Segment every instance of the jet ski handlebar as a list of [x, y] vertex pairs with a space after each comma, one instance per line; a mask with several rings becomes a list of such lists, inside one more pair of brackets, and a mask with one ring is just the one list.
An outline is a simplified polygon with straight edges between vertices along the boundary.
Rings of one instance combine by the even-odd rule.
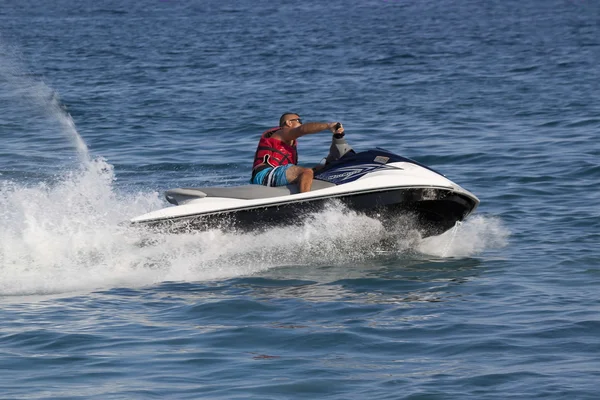
[[[329, 153], [325, 159], [325, 164], [328, 164], [341, 158], [345, 155], [351, 152], [354, 153], [354, 151], [344, 138], [345, 134], [343, 132], [333, 134], [332, 141], [330, 148]], [[340, 128], [341, 124], [339, 123], [335, 126], [336, 130]]]
[[[341, 132], [343, 133], [334, 133], [333, 137], [337, 139], [340, 139], [344, 137], [345, 135], [345, 133]], [[336, 131], [341, 128], [342, 124], [338, 122], [335, 126], [335, 131]]]

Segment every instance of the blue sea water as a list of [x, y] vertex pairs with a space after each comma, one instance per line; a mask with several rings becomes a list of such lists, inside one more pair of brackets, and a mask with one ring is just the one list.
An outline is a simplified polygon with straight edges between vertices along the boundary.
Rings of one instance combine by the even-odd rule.
[[[588, 0], [474, 1], [425, 0], [305, 1], [94, 0], [66, 1], [2, 0], [0, 12], [0, 399], [285, 399], [290, 398], [375, 399], [597, 399], [600, 388], [600, 182], [600, 2]], [[258, 135], [288, 110], [298, 112], [305, 121], [342, 121], [355, 149], [380, 146], [423, 162], [475, 193], [482, 201], [476, 213], [454, 231], [423, 241], [399, 221], [397, 243], [381, 248], [381, 222], [333, 206], [298, 226], [251, 234], [222, 230], [181, 235], [153, 234], [148, 246], [148, 235], [121, 222], [166, 205], [161, 191], [180, 186], [233, 185], [247, 182]], [[300, 159], [307, 164], [318, 162], [328, 152], [328, 133], [301, 138]]]

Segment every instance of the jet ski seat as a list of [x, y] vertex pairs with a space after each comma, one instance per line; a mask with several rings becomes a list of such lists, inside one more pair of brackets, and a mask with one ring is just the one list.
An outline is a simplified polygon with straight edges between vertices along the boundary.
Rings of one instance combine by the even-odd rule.
[[[299, 193], [299, 188], [295, 184], [277, 187], [269, 187], [261, 185], [251, 184], [242, 186], [228, 187], [187, 188], [180, 188], [168, 190], [164, 193], [168, 202], [175, 205], [181, 205], [192, 200], [200, 198], [209, 197], [232, 198], [249, 200], [265, 198], [277, 197]], [[328, 182], [315, 179], [312, 184], [311, 191], [313, 191], [335, 186], [335, 184]]]

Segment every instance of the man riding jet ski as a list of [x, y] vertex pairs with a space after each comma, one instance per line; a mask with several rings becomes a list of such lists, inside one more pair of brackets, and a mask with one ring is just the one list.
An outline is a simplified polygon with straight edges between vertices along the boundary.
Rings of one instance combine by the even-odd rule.
[[280, 117], [279, 126], [269, 129], [262, 134], [255, 154], [252, 173], [251, 183], [273, 187], [297, 184], [301, 193], [310, 191], [314, 175], [313, 169], [297, 166], [298, 157], [297, 152], [297, 139], [302, 136], [328, 130], [335, 134], [341, 134], [345, 131], [339, 122], [324, 123], [320, 122], [310, 122], [303, 124], [299, 115], [295, 113], [285, 113]]

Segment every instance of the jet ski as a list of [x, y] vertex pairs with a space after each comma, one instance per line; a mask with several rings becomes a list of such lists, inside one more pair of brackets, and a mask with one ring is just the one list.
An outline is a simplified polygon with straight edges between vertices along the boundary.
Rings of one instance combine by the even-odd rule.
[[273, 187], [252, 184], [228, 187], [184, 188], [171, 189], [165, 192], [166, 201], [174, 205], [133, 218], [130, 223], [174, 233], [216, 228], [248, 230], [262, 229], [280, 224], [299, 224], [310, 214], [322, 210], [330, 204], [345, 206], [349, 209], [379, 219], [384, 223], [392, 222], [400, 216], [413, 216], [422, 237], [438, 235], [452, 228], [475, 210], [479, 203], [477, 197], [440, 173], [418, 162], [379, 148], [358, 152], [354, 151], [342, 134], [334, 134], [328, 155], [315, 170], [311, 191], [302, 194], [296, 185]]

